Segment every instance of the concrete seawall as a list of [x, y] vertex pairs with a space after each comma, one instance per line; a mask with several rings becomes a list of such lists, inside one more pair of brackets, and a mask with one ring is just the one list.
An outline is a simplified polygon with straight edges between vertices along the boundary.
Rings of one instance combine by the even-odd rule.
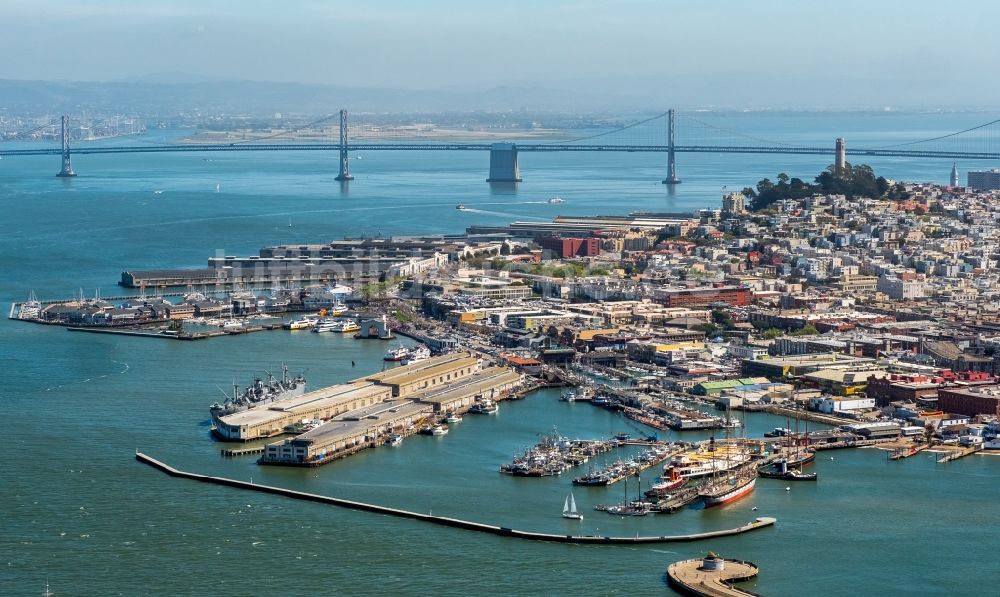
[[773, 518], [761, 517], [745, 525], [735, 528], [687, 535], [618, 537], [587, 535], [561, 535], [526, 531], [452, 518], [420, 513], [349, 500], [225, 478], [197, 474], [179, 470], [137, 451], [135, 455], [136, 460], [159, 470], [170, 476], [235, 488], [272, 494], [300, 500], [322, 503], [362, 511], [418, 520], [439, 525], [521, 539], [565, 543], [592, 544], [632, 544], [686, 542], [718, 537], [736, 535], [771, 526], [777, 521]]

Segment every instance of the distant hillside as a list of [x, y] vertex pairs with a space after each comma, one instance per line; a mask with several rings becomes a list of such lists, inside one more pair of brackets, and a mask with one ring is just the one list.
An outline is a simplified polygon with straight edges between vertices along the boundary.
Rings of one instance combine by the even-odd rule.
[[550, 89], [503, 87], [481, 92], [387, 89], [292, 83], [241, 81], [187, 81], [183, 75], [164, 74], [130, 80], [102, 82], [0, 80], [0, 114], [42, 114], [94, 112], [120, 112], [149, 117], [169, 117], [195, 114], [268, 116], [276, 112], [292, 115], [314, 115], [331, 113], [342, 107], [355, 112], [433, 112], [477, 110], [500, 111], [525, 109], [536, 110], [570, 111], [600, 108], [604, 103], [598, 97]]

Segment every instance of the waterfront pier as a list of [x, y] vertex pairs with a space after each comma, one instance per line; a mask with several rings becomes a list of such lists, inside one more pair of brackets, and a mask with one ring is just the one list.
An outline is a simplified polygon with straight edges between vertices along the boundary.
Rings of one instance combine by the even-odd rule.
[[682, 594], [703, 597], [738, 597], [755, 595], [757, 594], [737, 588], [733, 583], [746, 581], [757, 576], [759, 569], [753, 562], [718, 557], [715, 553], [709, 552], [704, 558], [685, 560], [671, 564], [666, 571], [669, 585]]

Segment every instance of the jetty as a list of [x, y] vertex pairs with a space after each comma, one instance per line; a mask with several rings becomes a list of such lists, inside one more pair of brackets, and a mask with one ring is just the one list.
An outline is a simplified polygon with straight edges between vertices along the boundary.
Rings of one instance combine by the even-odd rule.
[[949, 452], [935, 461], [939, 464], [950, 462], [978, 452], [983, 449], [981, 444], [973, 446], [965, 447], [947, 451]]
[[251, 482], [187, 472], [172, 467], [136, 450], [135, 459], [172, 477], [182, 478], [205, 483], [281, 496], [289, 498], [337, 506], [354, 510], [411, 519], [449, 527], [513, 538], [548, 542], [598, 545], [603, 544], [648, 544], [678, 542], [689, 542], [718, 537], [737, 535], [775, 525], [776, 518], [759, 517], [749, 523], [735, 528], [672, 536], [642, 536], [626, 537], [587, 535], [564, 535], [520, 530], [501, 526], [416, 512], [351, 500], [298, 491], [274, 486], [262, 485]]
[[898, 460], [907, 458], [915, 455], [929, 447], [929, 444], [920, 444], [907, 447], [901, 447], [892, 449], [888, 454], [889, 460]]
[[667, 568], [667, 579], [670, 586], [682, 594], [706, 597], [744, 597], [758, 594], [735, 587], [734, 583], [746, 581], [757, 576], [759, 569], [753, 562], [718, 557], [714, 552], [710, 552], [703, 558], [680, 561], [672, 564]]

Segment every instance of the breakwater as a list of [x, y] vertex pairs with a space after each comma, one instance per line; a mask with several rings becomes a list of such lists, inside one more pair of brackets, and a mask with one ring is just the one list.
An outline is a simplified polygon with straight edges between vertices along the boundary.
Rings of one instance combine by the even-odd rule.
[[135, 455], [136, 460], [161, 471], [172, 477], [183, 478], [206, 483], [282, 496], [295, 499], [333, 505], [355, 510], [418, 520], [444, 526], [508, 537], [530, 540], [563, 543], [590, 544], [640, 544], [696, 541], [711, 538], [736, 535], [772, 526], [777, 520], [769, 517], [760, 517], [745, 525], [736, 528], [682, 535], [621, 537], [586, 535], [564, 535], [527, 531], [470, 521], [415, 512], [350, 500], [226, 478], [197, 474], [176, 469], [143, 453], [137, 451]]

